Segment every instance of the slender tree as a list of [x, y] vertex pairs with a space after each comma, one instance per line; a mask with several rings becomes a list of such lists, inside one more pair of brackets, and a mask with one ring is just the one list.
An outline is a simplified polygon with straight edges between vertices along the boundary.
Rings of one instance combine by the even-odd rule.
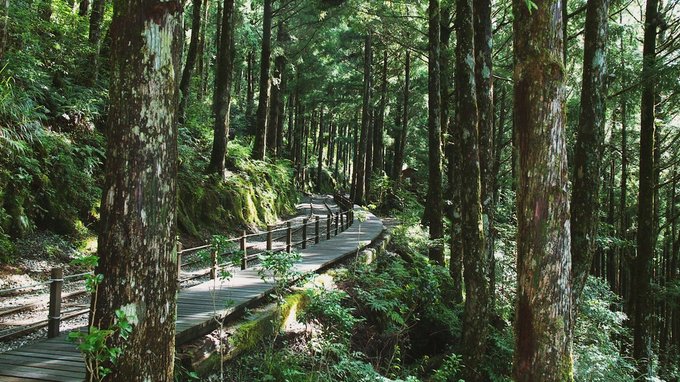
[[524, 0], [513, 0], [514, 28], [514, 125], [516, 129], [519, 158], [517, 197], [518, 236], [517, 241], [517, 307], [515, 323], [514, 379], [518, 381], [571, 381], [573, 377], [572, 356], [572, 309], [569, 205], [564, 104], [564, 84], [565, 70], [563, 65], [562, 0], [548, 0], [535, 4], [529, 4]]
[[[427, 202], [429, 206], [429, 235], [431, 240], [439, 241], [443, 236], [442, 197], [441, 143], [441, 114], [440, 105], [441, 101], [440, 84], [440, 9], [439, 0], [429, 0], [429, 24], [428, 91], [428, 166], [429, 170], [428, 179], [428, 193]], [[440, 265], [445, 265], [444, 258], [443, 245], [438, 242], [430, 247], [429, 254], [430, 260]]]
[[[178, 100], [177, 80], [181, 67], [179, 56], [181, 46], [182, 12], [180, 2], [159, 3], [152, 0], [115, 0], [112, 27], [112, 62], [109, 110], [111, 116], [107, 130], [108, 144], [105, 168], [105, 181], [101, 204], [101, 231], [98, 244], [99, 265], [96, 272], [105, 275], [99, 287], [92, 317], [93, 325], [102, 329], [111, 327], [116, 320], [116, 311], [123, 310], [132, 326], [132, 331], [127, 339], [111, 343], [123, 349], [107, 378], [118, 381], [173, 381], [177, 271], [176, 228], [177, 128], [175, 119]], [[153, 10], [139, 13], [141, 9]]]
[[651, 290], [652, 263], [656, 241], [654, 214], [655, 178], [654, 169], [655, 165], [654, 158], [656, 129], [655, 122], [655, 105], [656, 85], [654, 75], [656, 60], [656, 43], [658, 20], [658, 0], [648, 0], [646, 4], [643, 49], [643, 61], [642, 78], [646, 79], [642, 82], [640, 135], [638, 212], [637, 253], [634, 263], [636, 275], [633, 279], [632, 297], [634, 308], [634, 331], [633, 356], [638, 362], [640, 375], [639, 380], [645, 380], [650, 373], [652, 350], [651, 328], [653, 309]]
[[609, 0], [592, 0], [587, 3], [583, 79], [582, 84], [580, 113], [574, 157], [573, 190], [571, 202], [572, 220], [571, 238], [572, 242], [573, 283], [572, 287], [574, 302], [578, 301], [588, 275], [596, 248], [595, 239], [597, 235], [599, 204], [600, 178], [604, 133], [606, 98], [606, 67], [605, 56], [607, 40]]
[[0, 0], [0, 60], [2, 60], [7, 49], [7, 38], [9, 15], [9, 0]]
[[478, 126], [478, 112], [475, 76], [473, 10], [473, 0], [457, 0], [456, 22], [457, 26], [456, 74], [457, 100], [457, 137], [460, 142], [462, 162], [460, 175], [463, 180], [460, 185], [462, 241], [464, 269], [463, 273], [465, 284], [465, 308], [463, 320], [463, 357], [466, 373], [466, 380], [473, 381], [486, 380], [482, 370], [483, 356], [485, 352], [489, 311], [488, 260], [486, 255], [482, 216]]
[[265, 156], [267, 140], [267, 119], [269, 103], [270, 80], [269, 76], [270, 68], [271, 46], [272, 20], [273, 16], [272, 9], [272, 0], [264, 0], [263, 27], [263, 31], [260, 66], [259, 96], [255, 127], [256, 127], [253, 152], [253, 159], [263, 160]]
[[475, 76], [478, 116], [479, 159], [481, 187], [481, 198], [485, 244], [485, 251], [488, 263], [490, 294], [494, 293], [493, 287], [495, 279], [494, 230], [495, 207], [494, 200], [494, 183], [497, 175], [494, 171], [493, 161], [494, 155], [494, 144], [493, 123], [494, 107], [493, 102], [492, 49], [493, 38], [492, 33], [491, 0], [473, 0], [475, 61]]
[[190, 90], [191, 79], [197, 58], [199, 41], [201, 33], [201, 26], [202, 4], [204, 0], [193, 0], [191, 36], [187, 54], [186, 64], [185, 64], [181, 79], [179, 88], [181, 96], [178, 111], [178, 119], [179, 123], [184, 123], [185, 112], [190, 96], [189, 92]]
[[387, 91], [387, 82], [388, 60], [387, 50], [385, 49], [383, 52], [382, 74], [380, 92], [380, 103], [378, 108], [373, 138], [373, 173], [375, 174], [382, 175], [384, 170], [384, 146], [383, 135], [385, 122]]
[[101, 41], [101, 32], [106, 0], [93, 0], [90, 14], [89, 27], [89, 41], [92, 50], [90, 62], [91, 62], [91, 74], [88, 80], [90, 84], [94, 84], [97, 80], [99, 71], [99, 56]]
[[234, 0], [224, 0], [222, 14], [221, 33], [216, 65], [215, 90], [213, 96], [213, 111], [214, 115], [213, 136], [213, 141], [210, 160], [207, 170], [208, 173], [214, 173], [224, 176], [225, 171], [228, 137], [229, 139], [231, 94], [233, 61], [234, 54], [232, 46], [234, 27], [233, 17], [234, 11]]
[[367, 33], [365, 38], [364, 57], [364, 68], [363, 101], [361, 124], [361, 135], [359, 139], [354, 171], [356, 175], [354, 202], [358, 204], [363, 204], [365, 200], [366, 180], [366, 154], [370, 115], [371, 96], [370, 92], [371, 86], [371, 69], [372, 47], [372, 38], [371, 33]]
[[397, 134], [396, 142], [395, 146], [394, 163], [392, 174], [393, 174], [392, 178], [396, 181], [400, 181], [402, 168], [404, 163], [405, 150], [408, 134], [409, 110], [410, 70], [410, 51], [407, 49], [405, 54], [404, 81], [403, 105], [401, 109], [401, 127]]

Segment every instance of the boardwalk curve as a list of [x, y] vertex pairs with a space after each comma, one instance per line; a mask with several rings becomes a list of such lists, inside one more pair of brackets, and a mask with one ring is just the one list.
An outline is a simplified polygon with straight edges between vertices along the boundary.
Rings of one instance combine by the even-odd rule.
[[[180, 345], [210, 332], [216, 328], [219, 321], [237, 317], [248, 307], [254, 305], [271, 292], [273, 284], [264, 282], [257, 273], [257, 267], [244, 270], [237, 270], [229, 281], [209, 281], [180, 291], [177, 300], [176, 343]], [[64, 335], [0, 354], [0, 381], [81, 381], [85, 379], [85, 367], [81, 356], [74, 344], [68, 342]], [[354, 214], [354, 222], [347, 230], [330, 239], [300, 250], [302, 261], [295, 266], [297, 270], [304, 273], [319, 272], [347, 257], [352, 256], [378, 239], [384, 229], [382, 221], [374, 215], [355, 206], [354, 210], [364, 212]], [[226, 309], [219, 306], [226, 300], [232, 301], [232, 305]]]

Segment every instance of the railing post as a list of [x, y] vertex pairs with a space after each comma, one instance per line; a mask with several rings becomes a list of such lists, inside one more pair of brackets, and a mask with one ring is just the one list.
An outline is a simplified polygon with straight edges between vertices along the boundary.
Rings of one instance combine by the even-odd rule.
[[289, 221], [287, 222], [286, 241], [286, 252], [291, 253], [292, 232], [291, 223], [290, 221]]
[[267, 234], [266, 249], [267, 251], [271, 251], [272, 249], [272, 240], [273, 232], [272, 234], [273, 227], [272, 225], [268, 225], [267, 228]]
[[[335, 236], [337, 236], [339, 232], [338, 230], [339, 228], [339, 218], [336, 214], [335, 221]], [[342, 232], [341, 230], [340, 232]]]
[[307, 229], [308, 219], [306, 218], [303, 219], [303, 223], [302, 230], [303, 228], [302, 235], [302, 249], [306, 249], [307, 245]]
[[181, 281], [181, 274], [182, 260], [182, 256], [181, 252], [182, 250], [182, 246], [181, 242], [178, 241], [176, 246], [177, 254], [177, 279], [178, 287]]
[[[341, 232], [345, 230], [345, 221], [344, 223], [345, 218], [345, 214], [346, 213], [342, 212], [339, 214], [340, 224], [340, 230]], [[338, 230], [338, 217], [336, 214], [336, 234], [335, 232], [336, 236], [338, 233], [337, 228]]]
[[320, 218], [317, 214], [315, 217], [315, 244], [318, 244], [320, 240]]
[[327, 225], [326, 240], [329, 240], [331, 236], [332, 217], [332, 215], [328, 215], [327, 218]]
[[241, 268], [244, 271], [247, 267], [247, 248], [246, 233], [244, 230], [243, 233], [240, 239], [240, 249], [242, 253]]
[[63, 268], [54, 268], [51, 270], [50, 291], [49, 313], [48, 320], [48, 338], [53, 338], [59, 336], [61, 316], [61, 296], [63, 281]]
[[217, 262], [218, 254], [216, 249], [211, 250], [211, 259], [210, 278], [213, 279], [213, 280], [217, 278]]

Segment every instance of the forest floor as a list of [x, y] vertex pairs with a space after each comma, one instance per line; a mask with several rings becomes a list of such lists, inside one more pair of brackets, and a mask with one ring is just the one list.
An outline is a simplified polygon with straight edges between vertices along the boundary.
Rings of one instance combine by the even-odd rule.
[[[4, 293], [0, 292], [0, 337], [15, 331], [17, 327], [23, 327], [46, 319], [49, 297], [49, 284], [44, 283], [49, 280], [51, 268], [63, 267], [65, 276], [85, 271], [80, 267], [72, 265], [72, 261], [79, 257], [96, 253], [97, 238], [92, 234], [78, 241], [69, 241], [63, 237], [47, 231], [39, 231], [15, 244], [19, 255], [13, 264], [0, 264], [0, 290], [5, 291], [9, 289], [28, 286], [34, 287]], [[296, 206], [296, 213], [289, 216], [283, 216], [274, 225], [282, 224], [291, 219], [295, 225], [310, 214], [327, 215], [328, 211], [324, 202], [335, 212], [338, 208], [331, 195], [304, 195]], [[31, 333], [0, 341], [0, 352], [8, 351], [44, 339], [48, 333], [45, 327]], [[89, 295], [80, 294], [70, 298], [65, 298], [62, 307], [62, 315], [83, 310], [89, 307]], [[87, 325], [87, 314], [61, 321], [61, 331], [66, 332]], [[84, 280], [64, 282], [63, 295], [84, 289]], [[184, 248], [205, 244], [199, 238], [183, 239]], [[11, 309], [29, 304], [37, 304], [32, 309], [10, 314], [2, 314]], [[265, 244], [267, 232], [263, 231], [261, 236], [253, 238], [250, 244]], [[182, 284], [182, 287], [188, 287], [206, 280], [198, 278]], [[183, 275], [199, 269], [183, 269]], [[225, 232], [225, 236], [233, 236], [239, 233]], [[294, 237], [295, 242], [301, 239]]]

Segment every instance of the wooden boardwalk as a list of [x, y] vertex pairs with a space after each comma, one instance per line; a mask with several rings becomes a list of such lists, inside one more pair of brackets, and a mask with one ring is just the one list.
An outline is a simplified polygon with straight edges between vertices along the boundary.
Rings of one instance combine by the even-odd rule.
[[[209, 281], [180, 291], [177, 302], [176, 341], [178, 345], [188, 342], [214, 330], [221, 319], [239, 316], [248, 307], [255, 304], [269, 293], [273, 284], [264, 282], [257, 274], [257, 267], [245, 270], [237, 270], [229, 281]], [[0, 354], [0, 382], [27, 381], [82, 381], [85, 377], [85, 369], [82, 357], [74, 345], [61, 336]], [[383, 225], [380, 219], [367, 212], [366, 221], [359, 222], [357, 214], [353, 223], [347, 230], [328, 240], [299, 251], [303, 260], [295, 267], [302, 272], [317, 272], [323, 270], [346, 257], [355, 254], [362, 248], [378, 239], [383, 230]], [[232, 301], [230, 308], [223, 308], [226, 301]]]

